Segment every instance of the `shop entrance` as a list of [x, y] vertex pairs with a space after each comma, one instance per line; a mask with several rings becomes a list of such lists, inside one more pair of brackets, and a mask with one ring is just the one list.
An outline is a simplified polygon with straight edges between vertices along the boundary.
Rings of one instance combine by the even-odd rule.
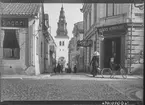
[[121, 60], [121, 37], [112, 37], [114, 38], [110, 37], [112, 38], [105, 38], [104, 41], [104, 68], [110, 68], [110, 64], [109, 61], [110, 63], [110, 58], [114, 56], [112, 55], [115, 55], [115, 62], [116, 64], [120, 64]]

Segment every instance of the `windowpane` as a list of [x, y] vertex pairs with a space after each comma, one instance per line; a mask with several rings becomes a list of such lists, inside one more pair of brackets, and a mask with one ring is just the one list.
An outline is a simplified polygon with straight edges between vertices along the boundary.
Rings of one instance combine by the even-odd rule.
[[16, 30], [9, 29], [5, 29], [7, 30], [4, 30], [4, 34], [3, 49], [3, 58], [9, 59], [10, 58], [15, 59], [19, 59], [20, 58], [20, 54], [19, 41], [19, 37], [17, 32], [17, 36], [16, 34]]
[[112, 3], [108, 3], [108, 16], [112, 16], [113, 14], [113, 4]]
[[97, 5], [98, 4], [94, 3], [94, 22], [96, 22], [97, 18], [96, 20], [97, 16]]
[[108, 3], [106, 3], [106, 18], [108, 15]]
[[61, 45], [61, 40], [59, 43], [60, 47]]
[[114, 15], [117, 15], [117, 4], [114, 4]]
[[63, 42], [63, 47], [64, 45], [64, 40]]
[[43, 48], [42, 50], [43, 45], [42, 47], [43, 43], [41, 41], [41, 56], [42, 58], [42, 54], [43, 50], [42, 52]]
[[37, 36], [36, 39], [36, 44], [37, 42], [36, 46], [37, 50], [36, 54], [39, 54], [39, 41]]

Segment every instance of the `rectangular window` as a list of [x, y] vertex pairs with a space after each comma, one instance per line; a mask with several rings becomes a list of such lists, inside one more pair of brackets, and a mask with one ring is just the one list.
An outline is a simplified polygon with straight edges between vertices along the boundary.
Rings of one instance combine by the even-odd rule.
[[97, 44], [95, 39], [94, 44], [94, 50], [95, 52], [97, 48], [95, 47], [97, 47], [96, 43]]
[[112, 7], [113, 5], [112, 10], [112, 14], [114, 17], [115, 13], [115, 4], [113, 3]]
[[116, 3], [114, 3], [114, 15], [117, 15], [117, 7], [118, 7]]
[[106, 3], [106, 18], [108, 15], [108, 3]]
[[36, 49], [37, 49], [36, 53], [38, 56], [39, 52], [39, 40], [37, 36], [36, 38]]
[[91, 26], [91, 10], [89, 13], [89, 30]]
[[63, 42], [63, 47], [64, 45], [64, 40]]
[[6, 59], [20, 59], [20, 53], [19, 38], [19, 34], [17, 30], [11, 29], [5, 29], [4, 31], [4, 35], [3, 38], [4, 36], [3, 43], [3, 58]]
[[115, 9], [115, 4], [113, 3], [107, 3], [106, 6], [106, 17], [109, 16], [114, 16], [116, 11], [115, 12], [116, 7]]
[[94, 23], [94, 3], [92, 3], [92, 7], [91, 10], [92, 8], [91, 13], [91, 27]]
[[86, 26], [87, 30], [85, 31], [88, 31], [89, 27], [89, 14], [87, 14], [87, 15], [86, 18], [87, 16], [86, 22], [86, 24], [87, 28]]
[[61, 40], [59, 43], [60, 47], [61, 45]]
[[85, 15], [85, 22], [84, 23], [85, 29], [84, 30], [86, 34], [87, 28], [87, 15]]
[[113, 4], [112, 3], [108, 3], [108, 16], [112, 16], [113, 14]]
[[94, 3], [94, 22], [96, 22], [97, 18], [96, 20], [97, 16], [97, 3]]
[[43, 50], [42, 46], [43, 48], [43, 43], [41, 42], [41, 58], [42, 56], [43, 51], [42, 50]]

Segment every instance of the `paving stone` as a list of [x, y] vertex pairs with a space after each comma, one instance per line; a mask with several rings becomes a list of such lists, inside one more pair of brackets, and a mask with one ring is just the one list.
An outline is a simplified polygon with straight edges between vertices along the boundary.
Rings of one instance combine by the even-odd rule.
[[[2, 79], [2, 85], [1, 94], [2, 100], [128, 100], [131, 98], [134, 100], [138, 100], [138, 98], [134, 97], [130, 97], [130, 94], [125, 94], [127, 90], [130, 92], [132, 92], [127, 89], [133, 90], [134, 89], [141, 89], [143, 88], [142, 81], [141, 83], [138, 79], [136, 80], [123, 80], [125, 79], [119, 80], [114, 80], [110, 81], [97, 79], [88, 81], [87, 78], [89, 79], [91, 77], [87, 77], [83, 80], [77, 80], [77, 78], [74, 74], [75, 80], [65, 79], [66, 78], [60, 79], [35, 79]], [[74, 77], [72, 76], [71, 76], [72, 78]]]

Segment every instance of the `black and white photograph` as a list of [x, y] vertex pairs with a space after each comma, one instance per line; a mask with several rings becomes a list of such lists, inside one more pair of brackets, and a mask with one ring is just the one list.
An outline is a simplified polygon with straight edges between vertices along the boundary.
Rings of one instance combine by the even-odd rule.
[[[81, 2], [77, 3], [68, 3], [61, 0], [58, 3], [54, 2], [38, 2], [33, 3], [29, 2], [6, 2], [3, 0], [0, 4], [0, 102], [9, 101], [101, 101], [105, 103], [94, 105], [130, 105], [127, 101], [135, 101], [143, 102], [144, 83], [144, 2], [138, 3], [133, 2], [127, 3], [120, 3], [116, 2], [108, 3], [107, 2], [89, 3]], [[105, 101], [110, 101], [127, 102], [123, 104], [109, 104]], [[138, 105], [142, 104], [134, 104]]]

